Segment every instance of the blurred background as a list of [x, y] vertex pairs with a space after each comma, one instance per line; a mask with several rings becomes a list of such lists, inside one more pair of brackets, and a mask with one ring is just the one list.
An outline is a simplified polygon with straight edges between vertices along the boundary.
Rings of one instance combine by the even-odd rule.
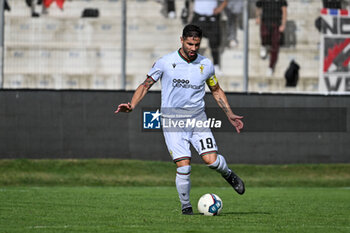
[[[191, 0], [176, 0], [174, 9], [168, 8], [172, 1], [152, 0], [60, 0], [56, 1], [38, 0], [7, 0], [9, 8], [4, 13], [4, 31], [2, 79], [2, 87], [12, 89], [84, 89], [133, 90], [145, 79], [145, 75], [155, 61], [163, 55], [178, 49], [183, 26], [191, 20]], [[325, 93], [318, 88], [322, 71], [322, 57], [320, 53], [322, 44], [322, 36], [316, 25], [316, 21], [320, 17], [324, 2], [319, 0], [288, 0], [286, 29], [281, 40], [278, 60], [273, 74], [267, 74], [269, 59], [260, 58], [261, 46], [260, 29], [256, 21], [256, 0], [243, 1], [247, 6], [243, 4], [237, 18], [237, 41], [229, 43], [228, 36], [229, 17], [224, 10], [220, 18], [221, 31], [220, 60], [219, 82], [225, 91], [234, 92], [270, 92]], [[299, 78], [295, 85], [286, 86], [285, 73], [293, 59], [299, 66]], [[204, 37], [202, 44], [201, 53], [211, 58], [209, 41]], [[348, 1], [333, 1], [340, 2], [342, 9], [348, 9]], [[159, 90], [161, 85], [157, 84], [151, 90]], [[245, 18], [247, 12], [247, 25], [244, 24]], [[52, 3], [46, 8], [46, 2]], [[247, 28], [247, 35], [243, 32]]]

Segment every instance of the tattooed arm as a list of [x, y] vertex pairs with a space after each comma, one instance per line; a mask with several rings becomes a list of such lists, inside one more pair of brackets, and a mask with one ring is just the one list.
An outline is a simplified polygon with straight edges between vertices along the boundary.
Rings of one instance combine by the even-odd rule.
[[236, 115], [232, 112], [232, 111], [230, 107], [226, 96], [224, 92], [221, 88], [217, 82], [214, 86], [212, 86], [208, 85], [212, 93], [214, 98], [218, 104], [222, 109], [224, 111], [230, 122], [235, 128], [238, 133], [240, 133], [240, 132], [243, 127], [243, 122], [240, 120], [244, 117]]
[[153, 77], [148, 76], [144, 82], [136, 89], [132, 98], [131, 102], [120, 104], [115, 112], [115, 113], [122, 112], [131, 112], [136, 106], [144, 97], [147, 93], [148, 91], [155, 82], [152, 78]]

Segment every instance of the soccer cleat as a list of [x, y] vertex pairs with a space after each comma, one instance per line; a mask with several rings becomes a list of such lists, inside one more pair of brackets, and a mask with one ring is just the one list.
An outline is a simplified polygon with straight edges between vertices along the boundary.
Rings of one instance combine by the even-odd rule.
[[183, 209], [182, 210], [182, 214], [185, 215], [193, 215], [193, 211], [192, 207], [188, 207]]
[[237, 193], [241, 195], [244, 194], [245, 190], [244, 182], [232, 171], [231, 170], [231, 174], [226, 178], [225, 178], [228, 183], [232, 186]]

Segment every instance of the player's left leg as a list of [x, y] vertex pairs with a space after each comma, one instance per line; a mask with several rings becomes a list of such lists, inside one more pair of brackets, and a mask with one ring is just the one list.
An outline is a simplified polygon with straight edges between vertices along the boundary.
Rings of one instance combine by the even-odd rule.
[[230, 169], [228, 167], [225, 158], [221, 155], [216, 153], [218, 149], [214, 137], [210, 130], [200, 132], [194, 132], [191, 139], [192, 144], [200, 155], [205, 163], [207, 164], [209, 168], [213, 169], [220, 173], [225, 179], [234, 189], [237, 193], [242, 194], [245, 192], [244, 182]]
[[241, 195], [245, 192], [245, 188], [244, 183], [240, 178], [240, 177], [235, 174], [232, 170], [228, 168], [225, 158], [221, 155], [216, 153], [210, 153], [203, 155], [202, 156], [203, 161], [207, 164], [209, 168], [213, 169], [220, 173], [225, 180], [232, 186], [237, 193]]

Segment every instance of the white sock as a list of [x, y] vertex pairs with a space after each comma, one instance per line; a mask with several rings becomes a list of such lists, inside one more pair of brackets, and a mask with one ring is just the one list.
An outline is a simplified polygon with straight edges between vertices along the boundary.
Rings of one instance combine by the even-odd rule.
[[207, 166], [210, 168], [215, 170], [221, 174], [224, 178], [226, 178], [230, 175], [231, 171], [228, 167], [224, 157], [222, 155], [218, 154], [217, 155], [217, 160], [213, 163]]
[[190, 194], [191, 184], [190, 179], [191, 167], [189, 164], [188, 166], [184, 166], [180, 167], [177, 168], [176, 181], [176, 186], [179, 196], [180, 201], [182, 206], [182, 209], [189, 207], [191, 207], [190, 200]]

